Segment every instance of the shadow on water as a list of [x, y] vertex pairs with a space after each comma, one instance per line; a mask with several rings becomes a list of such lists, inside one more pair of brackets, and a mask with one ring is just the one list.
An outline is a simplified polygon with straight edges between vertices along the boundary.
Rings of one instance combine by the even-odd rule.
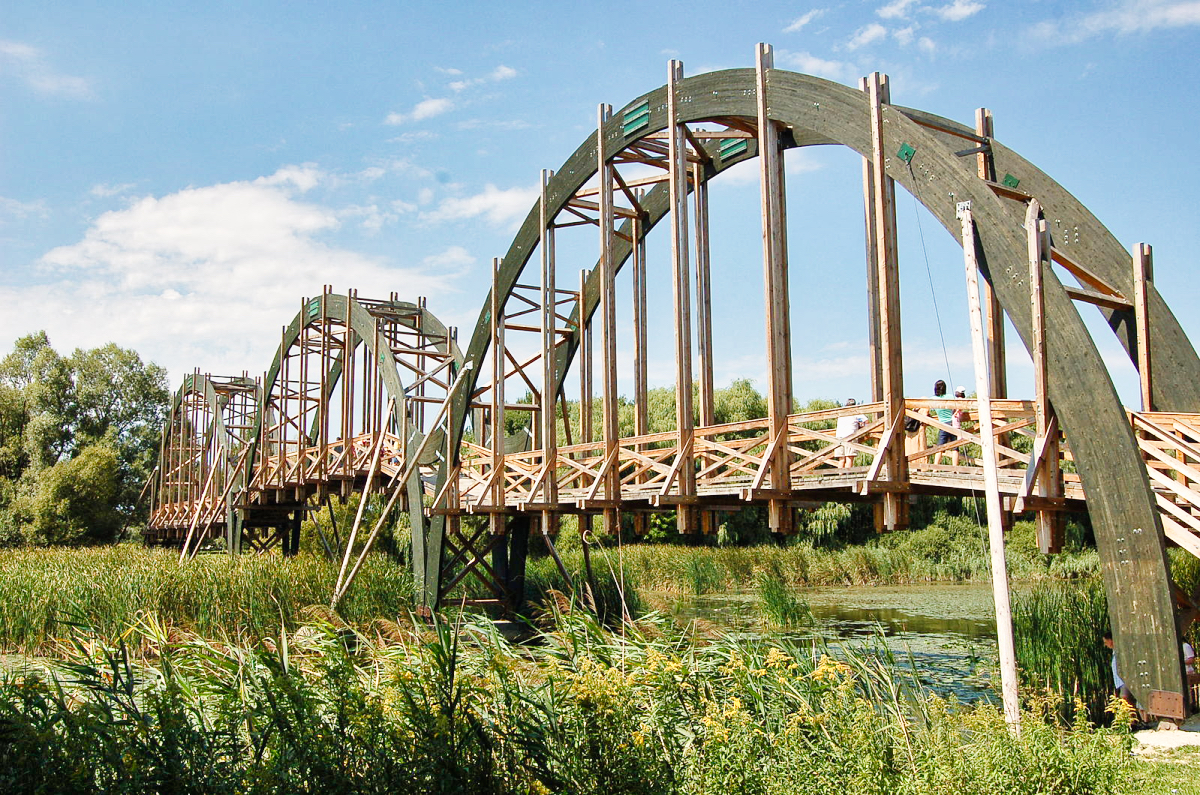
[[808, 604], [814, 624], [780, 632], [766, 629], [756, 594], [743, 592], [679, 597], [673, 601], [672, 611], [680, 620], [705, 619], [741, 637], [756, 637], [769, 633], [802, 639], [816, 635], [854, 645], [873, 646], [880, 633], [884, 636], [899, 665], [914, 668], [923, 683], [936, 692], [957, 697], [961, 701], [996, 700], [990, 682], [996, 666], [996, 633], [990, 584], [926, 585], [848, 588], [833, 587], [798, 590], [796, 595]]

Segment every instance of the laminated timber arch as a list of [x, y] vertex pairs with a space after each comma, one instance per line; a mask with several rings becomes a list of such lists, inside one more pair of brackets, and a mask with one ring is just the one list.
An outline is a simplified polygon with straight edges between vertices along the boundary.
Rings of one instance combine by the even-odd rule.
[[[558, 217], [582, 207], [577, 197], [587, 182], [631, 150], [668, 152], [661, 141], [690, 133], [686, 125], [710, 122], [749, 134], [746, 147], [722, 159], [720, 140], [693, 141], [704, 179], [672, 188], [662, 183], [637, 198], [638, 212], [608, 241], [609, 249], [580, 291], [562, 343], [544, 345], [552, 364], [543, 392], [554, 400], [583, 337], [576, 331], [604, 306], [605, 280], [625, 263], [646, 231], [680, 207], [679, 197], [740, 160], [759, 155], [757, 142], [782, 148], [842, 144], [881, 166], [886, 177], [906, 187], [949, 232], [958, 236], [957, 206], [969, 201], [975, 221], [975, 252], [998, 301], [1030, 351], [1035, 347], [1025, 219], [1029, 199], [1040, 201], [1051, 234], [1053, 259], [1094, 275], [1120, 300], [1105, 313], [1132, 358], [1139, 344], [1129, 308], [1134, 291], [1129, 254], [1078, 200], [1029, 162], [993, 139], [951, 120], [884, 103], [874, 106], [869, 94], [814, 77], [768, 68], [737, 69], [677, 79], [636, 99], [611, 116], [601, 115], [600, 132], [589, 137], [544, 184], [542, 198], [529, 214], [496, 271], [495, 281], [465, 354], [469, 362], [482, 362], [496, 338], [496, 316], [506, 314], [521, 275]], [[1164, 545], [1163, 529], [1140, 448], [1099, 354], [1071, 298], [1081, 291], [1064, 286], [1048, 264], [1042, 268], [1048, 399], [1070, 443], [1096, 533], [1114, 631], [1122, 658], [1137, 660], [1123, 673], [1144, 703], [1154, 694], [1182, 694], [1182, 669]], [[1161, 296], [1148, 284], [1152, 397], [1153, 408], [1178, 412], [1200, 412], [1200, 360]], [[1019, 182], [1020, 191], [980, 177], [975, 158], [962, 156], [972, 141], [991, 155], [994, 174], [1012, 174]], [[457, 450], [471, 402], [465, 397], [454, 400], [451, 450]], [[767, 189], [767, 212], [782, 216], [782, 186]], [[771, 388], [768, 400], [790, 405], [790, 374], [782, 390]], [[441, 591], [427, 580], [426, 602], [435, 602]], [[425, 568], [433, 581], [439, 564], [428, 558]], [[487, 369], [479, 368], [469, 378], [476, 381]], [[602, 195], [593, 204], [605, 213]]]
[[231, 497], [244, 483], [244, 472], [238, 463], [254, 429], [259, 398], [257, 382], [247, 377], [217, 377], [196, 372], [188, 375], [174, 395], [160, 442], [160, 466], [154, 478], [147, 542], [175, 546], [183, 543], [189, 531], [199, 530], [198, 545], [223, 534], [228, 546], [231, 530], [238, 522]]
[[422, 559], [427, 528], [422, 506], [424, 485], [421, 467], [433, 466], [444, 453], [444, 431], [428, 426], [426, 404], [440, 405], [463, 358], [452, 333], [421, 301], [401, 302], [394, 293], [386, 301], [361, 298], [353, 291], [344, 296], [326, 289], [321, 296], [302, 302], [301, 309], [282, 331], [279, 347], [264, 377], [254, 436], [248, 456], [249, 479], [241, 504], [245, 528], [272, 528], [285, 536], [285, 551], [295, 551], [300, 521], [314, 497], [318, 507], [331, 496], [376, 491], [398, 476], [429, 432], [434, 434], [427, 452], [404, 486], [415, 555]]

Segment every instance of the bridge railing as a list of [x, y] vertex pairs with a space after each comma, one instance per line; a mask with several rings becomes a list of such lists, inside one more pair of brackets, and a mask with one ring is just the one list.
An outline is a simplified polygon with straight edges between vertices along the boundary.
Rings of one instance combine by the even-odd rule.
[[1147, 471], [1163, 523], [1164, 534], [1175, 543], [1200, 558], [1200, 508], [1200, 415], [1159, 412], [1130, 412], [1130, 419], [1147, 467]]
[[292, 488], [306, 484], [327, 483], [334, 480], [354, 479], [367, 476], [378, 445], [382, 445], [377, 466], [379, 473], [391, 476], [401, 472], [404, 464], [404, 445], [400, 436], [387, 432], [381, 435], [373, 432], [368, 432], [345, 439], [339, 439], [323, 445], [303, 446], [292, 444], [285, 446], [281, 453], [277, 446], [261, 457], [250, 486], [251, 493], [280, 488]]
[[[879, 455], [883, 443], [904, 445], [911, 481], [932, 487], [971, 488], [982, 482], [982, 469], [978, 460], [981, 437], [975, 415], [976, 401], [964, 399], [909, 399], [904, 407], [908, 429], [888, 434], [882, 420], [883, 404], [876, 403], [791, 414], [786, 441], [790, 455], [790, 479], [793, 490], [852, 487], [864, 492], [882, 476]], [[559, 503], [591, 508], [613, 499], [659, 504], [680, 496], [678, 478], [681, 461], [679, 432], [667, 431], [620, 439], [615, 459], [607, 460], [603, 440], [559, 446], [557, 459], [548, 469], [544, 451], [539, 449], [506, 454], [498, 471], [489, 448], [467, 443], [463, 448], [458, 487], [461, 503], [468, 511], [490, 507], [496, 478], [504, 478], [504, 506], [517, 507], [543, 503], [548, 479], [554, 478]], [[728, 495], [751, 501], [765, 486], [773, 450], [767, 419], [757, 419], [695, 429], [690, 447], [699, 496]], [[1034, 406], [1030, 401], [993, 400], [993, 434], [1000, 457], [1001, 490], [1014, 495], [1021, 491], [1031, 459], [1035, 432]], [[1083, 498], [1068, 445], [1059, 438], [1059, 463], [1067, 497]], [[615, 465], [620, 473], [620, 495], [604, 494], [604, 474]], [[839, 419], [850, 415], [866, 420], [850, 434], [839, 438], [835, 430]], [[963, 421], [957, 427], [938, 419], [936, 409], [961, 410]], [[941, 430], [950, 433], [950, 441], [939, 445], [936, 441]]]

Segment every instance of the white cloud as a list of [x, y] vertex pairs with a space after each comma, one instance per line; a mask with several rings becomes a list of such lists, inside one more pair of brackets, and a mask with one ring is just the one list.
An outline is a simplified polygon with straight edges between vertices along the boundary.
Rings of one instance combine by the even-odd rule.
[[460, 92], [468, 88], [488, 83], [498, 82], [514, 78], [519, 74], [516, 70], [504, 65], [500, 65], [487, 75], [482, 77], [470, 79], [453, 81], [449, 84], [449, 88], [455, 92]]
[[437, 73], [453, 76], [458, 76], [463, 74], [462, 70], [451, 67], [434, 67], [434, 69]]
[[985, 3], [974, 0], [954, 0], [950, 4], [934, 9], [936, 14], [945, 20], [955, 22], [969, 18], [985, 8]]
[[880, 40], [887, 36], [887, 29], [883, 26], [877, 23], [871, 23], [857, 30], [846, 45], [847, 49], [854, 50]]
[[781, 63], [800, 72], [839, 81], [845, 82], [853, 80], [857, 71], [855, 66], [847, 62], [822, 59], [807, 52], [797, 53], [780, 53], [779, 59]]
[[408, 145], [418, 141], [433, 140], [438, 139], [438, 134], [432, 131], [426, 130], [413, 130], [402, 134], [393, 138], [388, 139], [387, 143], [394, 143], [402, 145]]
[[907, 46], [912, 42], [916, 28], [915, 24], [904, 28], [894, 30], [892, 33], [893, 38], [902, 46]]
[[411, 121], [419, 121], [441, 115], [453, 109], [454, 105], [453, 101], [447, 98], [430, 98], [417, 103], [407, 115], [396, 112], [390, 113], [385, 119], [385, 124], [392, 125], [399, 125]]
[[482, 217], [492, 224], [505, 225], [517, 222], [525, 217], [539, 196], [539, 188], [535, 186], [524, 188], [519, 187], [502, 190], [490, 183], [485, 186], [483, 191], [472, 196], [447, 198], [441, 201], [435, 209], [421, 214], [422, 220], [433, 222], [460, 220]]
[[457, 275], [462, 273], [476, 262], [476, 258], [469, 253], [463, 246], [453, 245], [440, 252], [423, 258], [422, 263], [425, 268], [431, 271]]
[[908, 8], [914, 4], [918, 0], [893, 0], [893, 1], [875, 10], [879, 17], [887, 19], [902, 19], [906, 17]]
[[113, 184], [115, 185], [102, 184], [98, 184], [92, 187], [90, 191], [91, 195], [101, 198], [106, 198], [123, 194], [131, 190], [136, 187], [136, 183]]
[[1173, 2], [1169, 0], [1121, 0], [1109, 8], [1104, 10], [1072, 17], [1064, 20], [1042, 22], [1034, 27], [1034, 33], [1040, 37], [1060, 43], [1074, 43], [1098, 36], [1110, 34], [1125, 35], [1150, 32], [1156, 30], [1200, 26], [1200, 0], [1186, 0], [1182, 2]]
[[785, 33], [794, 33], [799, 32], [810, 23], [824, 14], [826, 9], [812, 9], [794, 20], [782, 31]]
[[342, 217], [378, 218], [381, 223], [398, 208], [356, 207], [336, 209], [300, 200], [302, 193], [328, 178], [313, 165], [290, 166], [263, 178], [186, 189], [166, 196], [140, 198], [124, 209], [100, 214], [78, 243], [52, 249], [39, 262], [38, 283], [0, 285], [0, 299], [11, 309], [0, 317], [0, 338], [11, 338], [44, 327], [59, 348], [92, 347], [112, 340], [168, 367], [175, 376], [196, 367], [218, 373], [258, 372], [267, 365], [277, 343], [279, 326], [291, 320], [302, 296], [318, 294], [326, 282], [341, 290], [355, 286], [364, 297], [381, 296], [399, 287], [405, 297], [450, 290], [446, 276], [423, 267], [405, 268], [329, 244], [322, 238], [339, 227]]
[[918, 46], [921, 50], [923, 52], [930, 55], [934, 54], [936, 47], [936, 43], [927, 37], [921, 37], [918, 42]]
[[482, 128], [487, 128], [493, 130], [522, 130], [530, 128], [532, 126], [529, 122], [517, 119], [513, 120], [491, 120], [475, 118], [462, 121], [455, 124], [456, 129], [463, 130], [468, 130]]
[[16, 77], [37, 93], [48, 96], [60, 96], [81, 99], [91, 98], [92, 94], [91, 82], [84, 78], [59, 73], [51, 67], [42, 51], [35, 47], [20, 42], [0, 40], [0, 74], [7, 72]]
[[48, 213], [44, 200], [39, 200], [32, 202], [24, 202], [6, 197], [0, 196], [0, 222], [12, 217], [19, 220], [34, 216], [45, 217]]
[[822, 170], [825, 164], [821, 160], [810, 148], [791, 149], [786, 153], [784, 161], [786, 173], [793, 176], [810, 173]]

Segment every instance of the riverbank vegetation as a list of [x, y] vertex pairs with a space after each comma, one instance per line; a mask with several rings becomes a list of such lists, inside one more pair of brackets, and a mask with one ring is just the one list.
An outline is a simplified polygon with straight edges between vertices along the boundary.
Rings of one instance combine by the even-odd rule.
[[1074, 793], [1166, 792], [1153, 769], [1131, 757], [1128, 731], [1059, 723], [1051, 700], [1031, 699], [1019, 738], [1013, 738], [994, 705], [963, 706], [933, 695], [891, 664], [886, 650], [852, 652], [823, 644], [778, 639], [701, 641], [663, 619], [645, 618], [610, 632], [584, 612], [549, 613], [534, 642], [513, 647], [484, 620], [469, 619], [461, 626], [389, 622], [366, 634], [319, 622], [250, 645], [140, 627], [150, 663], [141, 665], [123, 648], [80, 634], [55, 672], [9, 674], [0, 681], [0, 791], [111, 792], [318, 792], [711, 793], [945, 792]]

